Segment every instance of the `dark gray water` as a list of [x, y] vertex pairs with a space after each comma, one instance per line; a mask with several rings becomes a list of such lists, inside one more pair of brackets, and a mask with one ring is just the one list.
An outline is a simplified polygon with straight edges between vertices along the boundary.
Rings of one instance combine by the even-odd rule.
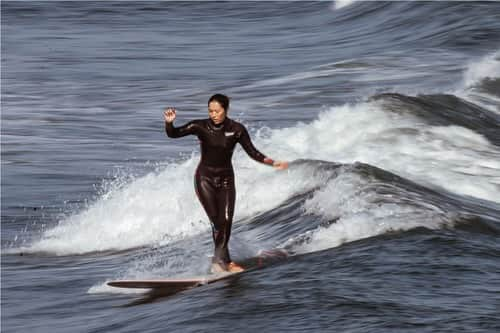
[[[2, 35], [1, 128], [2, 332], [200, 332], [225, 331], [454, 332], [499, 332], [500, 284], [500, 4], [495, 2], [137, 2], [1, 2]], [[238, 196], [231, 245], [233, 258], [243, 261], [264, 249], [283, 247], [293, 254], [289, 259], [230, 279], [165, 298], [106, 286], [106, 281], [122, 278], [146, 278], [203, 275], [208, 269], [212, 247], [208, 222], [191, 186], [199, 154], [195, 138], [173, 140], [165, 137], [162, 111], [167, 105], [178, 108], [178, 124], [206, 116], [206, 101], [216, 91], [232, 96], [230, 116], [246, 124], [257, 147], [270, 157], [291, 161], [289, 170], [281, 173], [253, 162], [239, 148], [234, 157]]]

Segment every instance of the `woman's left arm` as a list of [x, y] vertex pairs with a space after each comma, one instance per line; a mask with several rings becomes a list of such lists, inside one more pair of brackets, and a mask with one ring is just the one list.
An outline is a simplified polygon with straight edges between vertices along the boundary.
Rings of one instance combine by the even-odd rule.
[[242, 127], [241, 134], [239, 138], [239, 142], [244, 149], [247, 154], [253, 159], [261, 163], [275, 167], [277, 169], [283, 170], [288, 168], [288, 162], [282, 161], [276, 161], [266, 156], [256, 149], [251, 140], [247, 130], [243, 125]]

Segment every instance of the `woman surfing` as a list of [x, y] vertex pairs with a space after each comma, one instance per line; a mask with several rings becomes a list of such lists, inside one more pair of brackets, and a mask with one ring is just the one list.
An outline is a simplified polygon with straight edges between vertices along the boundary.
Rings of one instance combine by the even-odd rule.
[[215, 94], [208, 100], [208, 119], [194, 120], [180, 127], [174, 127], [173, 123], [176, 117], [176, 109], [169, 107], [164, 111], [165, 129], [168, 136], [172, 138], [177, 138], [189, 135], [196, 135], [200, 141], [201, 153], [201, 159], [195, 173], [195, 191], [211, 223], [213, 239], [215, 247], [212, 263], [212, 272], [240, 272], [244, 269], [230, 259], [228, 244], [230, 236], [236, 195], [233, 169], [231, 159], [235, 147], [238, 142], [250, 157], [258, 162], [271, 166], [282, 171], [288, 167], [288, 162], [282, 161], [276, 161], [264, 155], [255, 148], [245, 127], [241, 124], [227, 117], [229, 106], [229, 98], [221, 94]]

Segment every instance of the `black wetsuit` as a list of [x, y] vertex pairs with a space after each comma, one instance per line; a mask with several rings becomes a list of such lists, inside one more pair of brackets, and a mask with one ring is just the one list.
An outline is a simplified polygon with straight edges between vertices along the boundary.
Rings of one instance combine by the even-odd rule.
[[188, 135], [196, 135], [200, 141], [201, 151], [201, 159], [195, 174], [195, 189], [198, 197], [211, 222], [213, 238], [215, 247], [213, 262], [225, 265], [231, 261], [228, 249], [228, 243], [230, 236], [236, 195], [234, 181], [234, 174], [231, 159], [236, 144], [240, 143], [249, 156], [255, 160], [262, 163], [272, 165], [273, 160], [260, 153], [253, 145], [246, 129], [243, 125], [226, 117], [223, 123], [216, 125], [209, 119], [191, 121], [185, 125], [177, 128], [171, 123], [166, 122], [165, 127], [167, 135], [172, 138], [182, 137]]

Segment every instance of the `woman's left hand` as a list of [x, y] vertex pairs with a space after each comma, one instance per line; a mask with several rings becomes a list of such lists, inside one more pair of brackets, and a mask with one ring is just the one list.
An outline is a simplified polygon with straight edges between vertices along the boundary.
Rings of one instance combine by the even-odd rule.
[[280, 170], [284, 170], [288, 168], [288, 162], [286, 161], [274, 161], [273, 166], [276, 169]]

